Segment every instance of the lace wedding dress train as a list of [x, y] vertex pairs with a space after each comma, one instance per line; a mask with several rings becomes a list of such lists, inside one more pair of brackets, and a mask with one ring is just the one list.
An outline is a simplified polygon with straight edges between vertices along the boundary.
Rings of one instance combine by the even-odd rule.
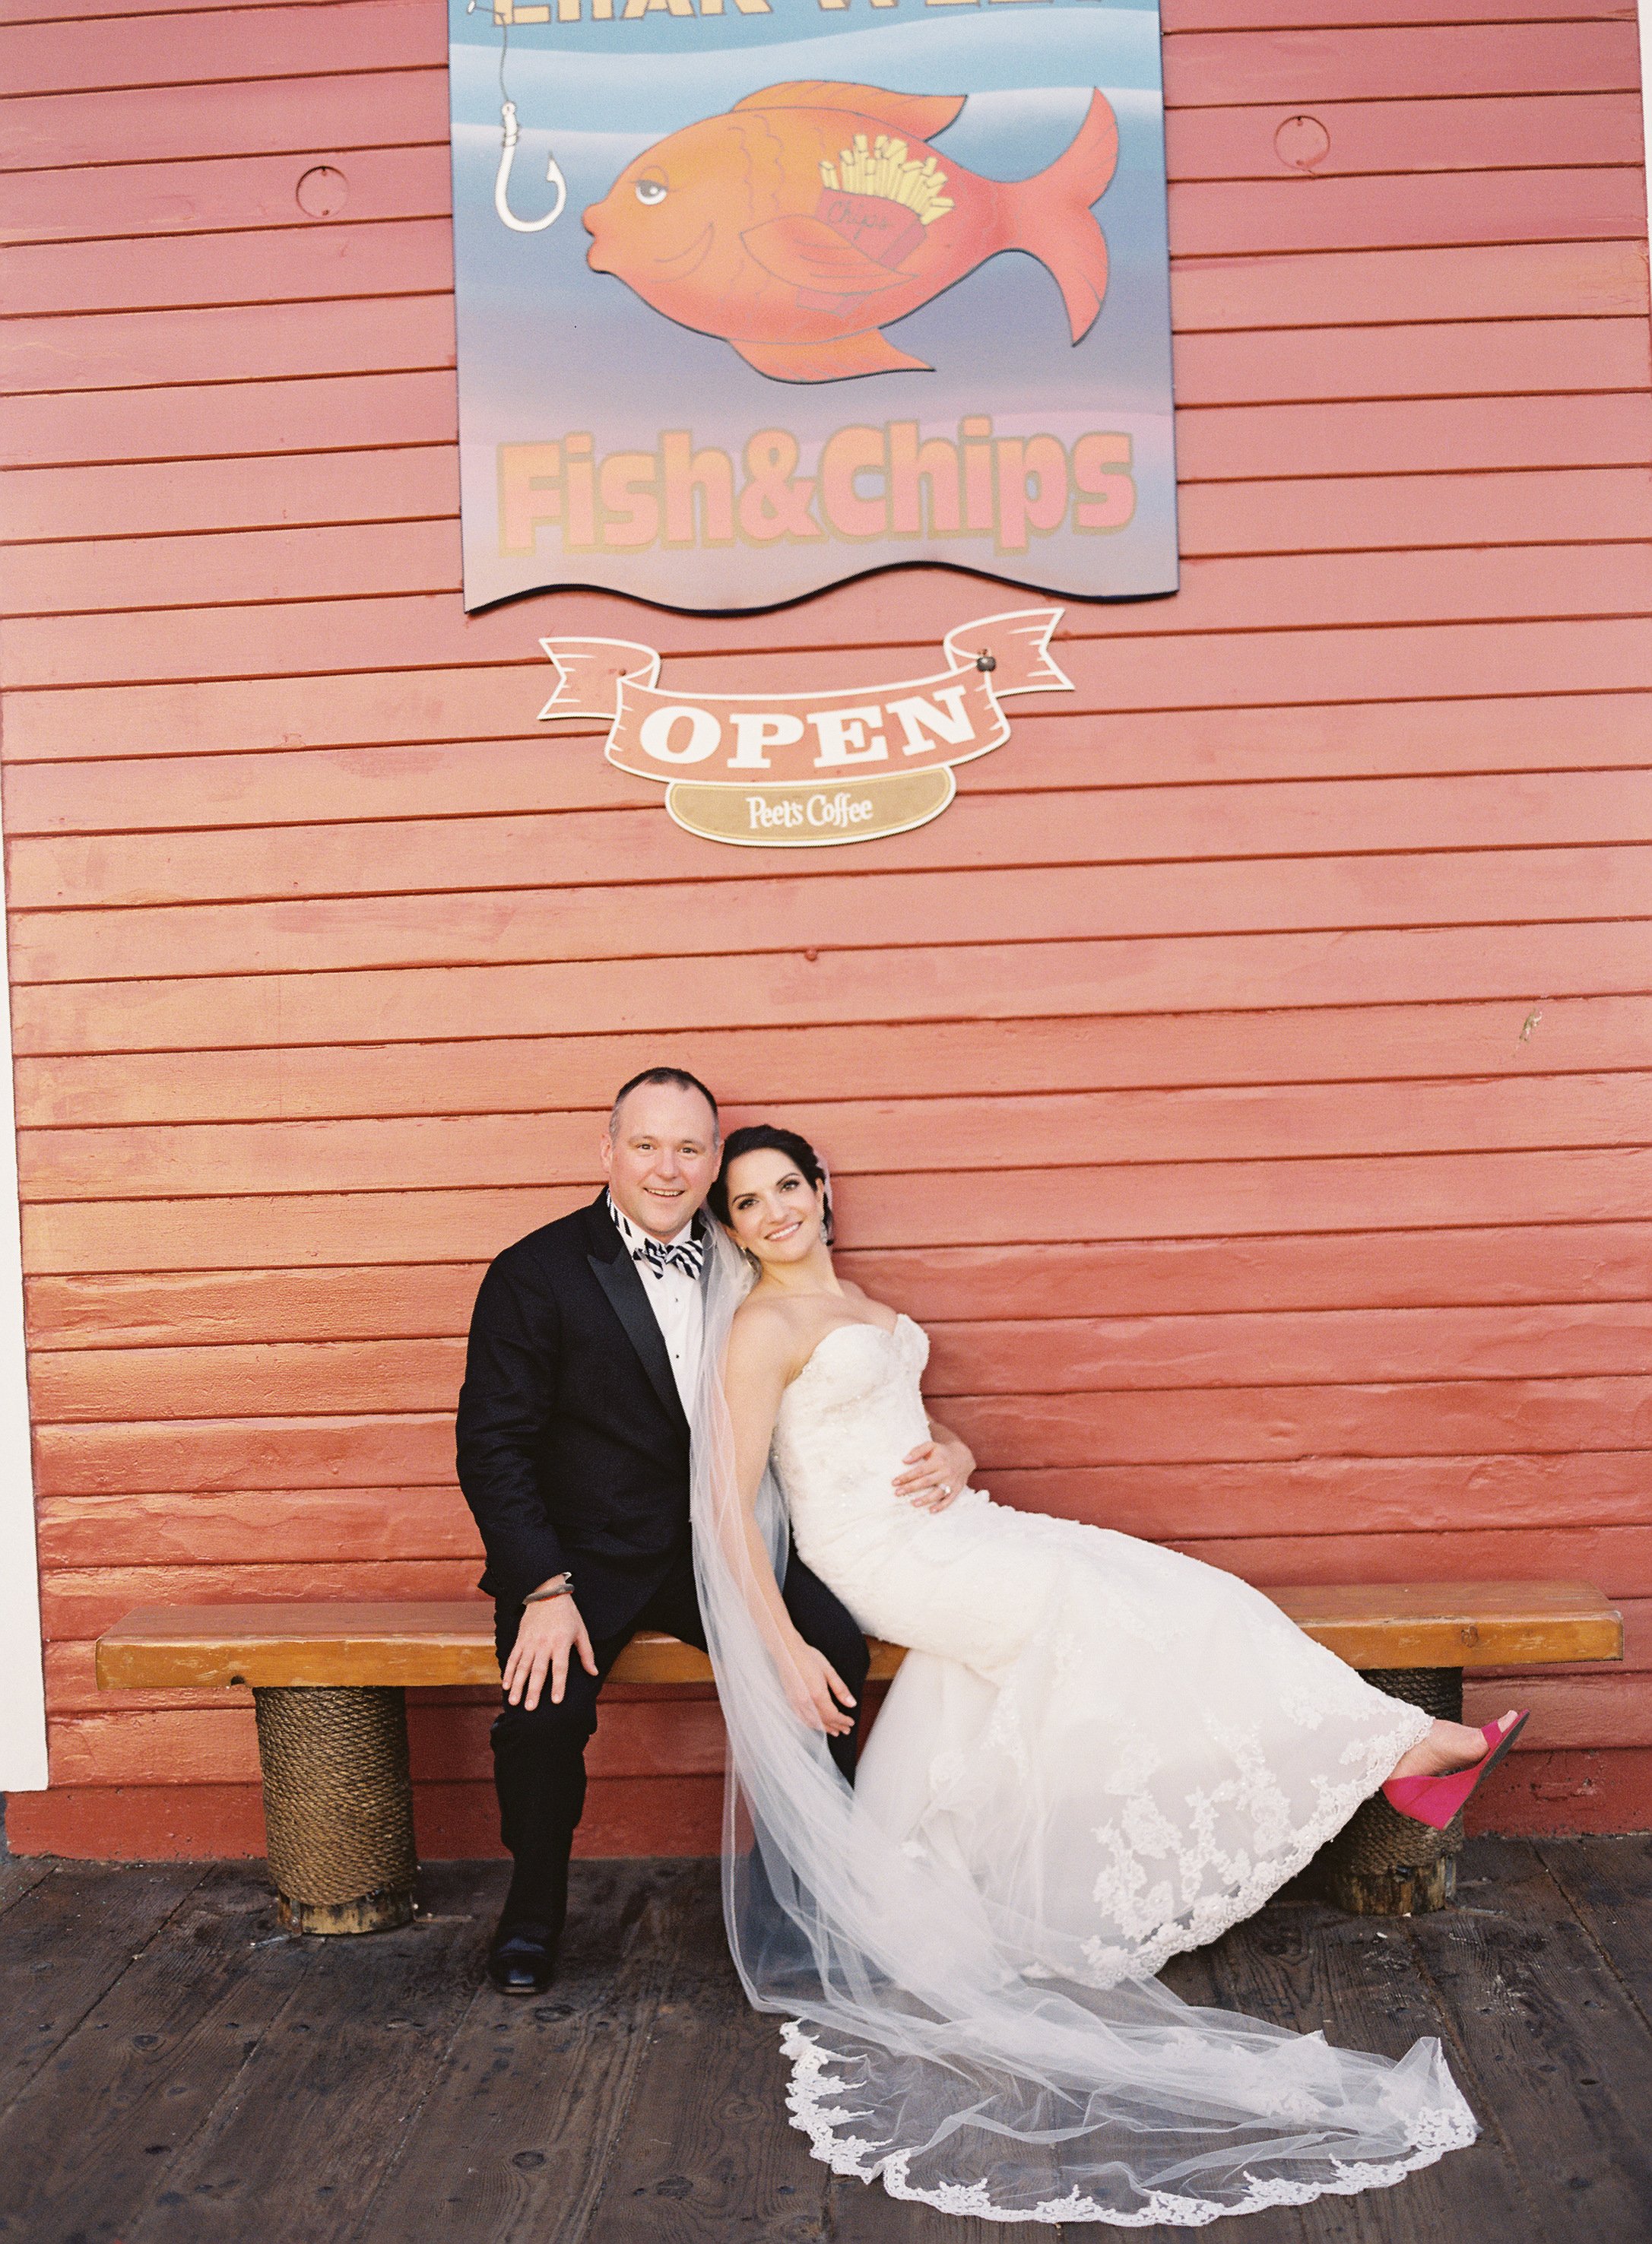
[[882, 2181], [889, 2194], [1000, 2220], [1200, 2227], [1223, 2215], [1387, 2185], [1473, 2139], [1477, 2126], [1432, 2039], [1396, 2062], [1180, 2000], [1151, 1976], [1174, 1954], [1214, 1939], [1296, 1873], [1428, 1729], [1428, 1716], [1377, 1692], [1238, 1578], [1127, 1536], [1005, 1508], [972, 1490], [933, 1514], [896, 1497], [891, 1477], [928, 1430], [919, 1389], [928, 1341], [904, 1316], [891, 1332], [860, 1323], [833, 1328], [783, 1396], [759, 1511], [777, 1566], [786, 1535], [867, 1631], [911, 1647], [870, 1738], [852, 1795], [783, 1698], [754, 1623], [721, 1389], [713, 1382], [696, 1413], [696, 1564], [732, 1751], [724, 1891], [732, 1950], [752, 2001], [784, 2015], [793, 2119], [836, 2171]]
[[861, 1758], [856, 1801], [911, 1854], [931, 1854], [966, 1874], [986, 1900], [1001, 1933], [1051, 1974], [1100, 1987], [1154, 1973], [1175, 1952], [1206, 1943], [1256, 1909], [1336, 1832], [1432, 1726], [1428, 1713], [1378, 1693], [1238, 1578], [1145, 1541], [1063, 1519], [1015, 1511], [971, 1489], [936, 1514], [900, 1500], [890, 1484], [901, 1459], [929, 1434], [918, 1385], [929, 1346], [921, 1328], [902, 1316], [892, 1334], [863, 1323], [830, 1331], [782, 1402], [774, 1457], [798, 1552], [870, 1634], [911, 1647]]

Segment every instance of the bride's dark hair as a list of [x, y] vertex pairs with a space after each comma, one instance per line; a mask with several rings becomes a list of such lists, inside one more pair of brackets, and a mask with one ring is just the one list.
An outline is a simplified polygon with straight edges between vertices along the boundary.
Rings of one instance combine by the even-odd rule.
[[823, 1235], [828, 1245], [833, 1240], [834, 1230], [829, 1177], [825, 1166], [808, 1140], [795, 1132], [766, 1123], [742, 1126], [731, 1132], [725, 1142], [719, 1173], [707, 1197], [713, 1213], [726, 1227], [730, 1225], [728, 1179], [731, 1165], [742, 1156], [758, 1150], [774, 1150], [790, 1161], [811, 1185], [822, 1190], [823, 1198]]

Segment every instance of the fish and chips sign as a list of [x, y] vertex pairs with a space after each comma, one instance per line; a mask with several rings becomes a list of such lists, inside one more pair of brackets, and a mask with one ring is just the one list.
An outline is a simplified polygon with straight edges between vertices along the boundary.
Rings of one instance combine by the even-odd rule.
[[[1142, 598], [1175, 591], [1177, 578], [1161, 85], [1157, 0], [449, 0], [465, 607], [555, 587], [597, 588], [675, 610], [727, 613], [771, 607], [902, 563], [942, 564], [1062, 598]], [[945, 673], [869, 687], [834, 733], [829, 696], [782, 696], [774, 709], [702, 696], [697, 726], [643, 708], [647, 648], [615, 681], [610, 759], [667, 781], [682, 822], [730, 841], [821, 841], [919, 822], [957, 763], [1003, 739], [1002, 694], [1054, 688], [962, 659], [968, 629], [951, 634]], [[856, 758], [890, 763], [908, 815], [819, 804]], [[759, 790], [775, 817], [761, 835], [699, 801], [714, 785]], [[901, 579], [890, 578], [876, 637], [891, 637]], [[897, 706], [928, 693], [919, 747]], [[1019, 659], [1014, 635], [988, 659]]]

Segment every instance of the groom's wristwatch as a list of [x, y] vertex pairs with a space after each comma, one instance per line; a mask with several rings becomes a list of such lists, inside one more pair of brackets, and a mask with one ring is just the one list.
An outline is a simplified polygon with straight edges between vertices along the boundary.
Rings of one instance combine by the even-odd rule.
[[532, 1591], [525, 1597], [524, 1605], [572, 1595], [573, 1578], [571, 1571], [565, 1571], [557, 1581]]

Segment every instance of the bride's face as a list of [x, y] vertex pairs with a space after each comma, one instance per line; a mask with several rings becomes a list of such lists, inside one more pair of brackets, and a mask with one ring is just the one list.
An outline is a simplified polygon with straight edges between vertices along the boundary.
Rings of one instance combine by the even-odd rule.
[[823, 1240], [823, 1196], [785, 1155], [772, 1148], [764, 1148], [742, 1155], [731, 1165], [727, 1180], [730, 1227], [737, 1242], [767, 1265], [800, 1262], [821, 1247]]

